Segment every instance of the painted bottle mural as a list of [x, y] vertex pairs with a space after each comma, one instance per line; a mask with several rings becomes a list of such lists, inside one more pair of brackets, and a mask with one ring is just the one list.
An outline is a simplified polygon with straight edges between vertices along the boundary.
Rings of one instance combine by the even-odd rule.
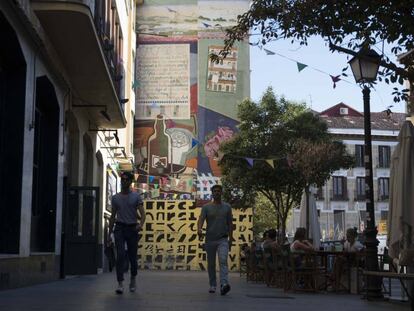
[[148, 175], [158, 175], [165, 174], [169, 173], [169, 168], [172, 162], [171, 156], [172, 152], [171, 153], [172, 144], [171, 137], [166, 133], [166, 129], [165, 120], [163, 115], [159, 114], [156, 118], [154, 125], [154, 133], [150, 137], [148, 141]]

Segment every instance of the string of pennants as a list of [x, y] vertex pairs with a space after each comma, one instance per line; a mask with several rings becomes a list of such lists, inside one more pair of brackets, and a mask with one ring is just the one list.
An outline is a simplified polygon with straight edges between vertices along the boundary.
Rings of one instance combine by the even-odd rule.
[[[231, 157], [236, 158], [241, 158], [246, 160], [250, 167], [253, 167], [255, 161], [264, 161], [270, 166], [273, 168], [275, 168], [275, 162], [279, 161], [280, 160], [286, 160], [287, 163], [289, 167], [292, 167], [293, 162], [291, 156], [289, 155], [286, 156], [288, 157], [270, 158], [257, 158], [245, 157], [241, 156], [231, 155]], [[218, 160], [220, 160], [225, 156], [222, 154], [220, 154], [218, 158]]]
[[[341, 77], [341, 74], [337, 75], [330, 74], [324, 71], [314, 67], [307, 64], [305, 64], [294, 59], [281, 54], [271, 50], [259, 46], [260, 49], [264, 49], [263, 50], [268, 56], [276, 55], [289, 60], [290, 61], [295, 62], [297, 66], [298, 72], [300, 72], [306, 68], [310, 68], [321, 73], [329, 76], [330, 77], [333, 84], [333, 88], [336, 88], [336, 84], [340, 81], [342, 81], [350, 84], [355, 86], [355, 84]], [[258, 46], [259, 42], [255, 43], [248, 43], [252, 46]]]

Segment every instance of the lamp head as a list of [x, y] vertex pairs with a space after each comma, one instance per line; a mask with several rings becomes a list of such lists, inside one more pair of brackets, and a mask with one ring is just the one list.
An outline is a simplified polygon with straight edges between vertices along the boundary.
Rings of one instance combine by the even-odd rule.
[[363, 47], [349, 62], [352, 71], [355, 79], [357, 83], [373, 83], [376, 79], [378, 71], [380, 65], [381, 57], [377, 52], [373, 50], [368, 47]]

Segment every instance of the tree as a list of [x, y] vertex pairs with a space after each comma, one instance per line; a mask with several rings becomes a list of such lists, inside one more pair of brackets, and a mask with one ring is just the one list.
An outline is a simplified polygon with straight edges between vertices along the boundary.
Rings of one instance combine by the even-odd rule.
[[323, 186], [330, 177], [331, 173], [336, 170], [349, 168], [353, 166], [354, 162], [354, 158], [346, 152], [346, 148], [344, 144], [329, 140], [317, 142], [301, 139], [299, 139], [295, 145], [295, 151], [291, 157], [295, 167], [298, 168], [305, 185], [306, 203], [306, 213], [307, 217], [306, 222], [307, 237], [309, 237], [309, 200], [310, 186], [315, 185], [319, 187]]
[[276, 228], [278, 220], [273, 206], [269, 200], [264, 196], [259, 194], [254, 205], [253, 210], [253, 233], [254, 237], [261, 237], [265, 231], [272, 228]]
[[[328, 43], [329, 49], [333, 52], [343, 52], [355, 56], [358, 50], [365, 44], [372, 45], [385, 42], [391, 45], [391, 52], [396, 55], [402, 54], [405, 56], [399, 60], [406, 67], [401, 67], [394, 63], [385, 55], [380, 63], [382, 67], [379, 73], [379, 80], [384, 79], [386, 83], [397, 82], [402, 85], [405, 79], [409, 81], [410, 87], [414, 84], [414, 25], [413, 21], [414, 13], [414, 2], [410, 0], [388, 1], [373, 1], [351, 0], [336, 1], [328, 0], [254, 0], [249, 10], [245, 14], [238, 16], [238, 25], [226, 30], [225, 48], [217, 55], [212, 55], [213, 60], [226, 56], [235, 42], [243, 40], [248, 36], [250, 31], [260, 34], [261, 38], [254, 45], [263, 46], [270, 41], [282, 38], [298, 42], [302, 45], [307, 45], [307, 40], [312, 36], [320, 36]], [[408, 100], [408, 89], [402, 89], [394, 88], [394, 101]], [[342, 74], [346, 75], [347, 66]]]
[[[225, 155], [219, 163], [222, 169], [226, 197], [236, 198], [231, 202], [239, 207], [246, 206], [251, 206], [259, 193], [267, 198], [273, 206], [280, 223], [279, 229], [285, 233], [287, 218], [292, 208], [298, 205], [302, 193], [309, 180], [317, 177], [305, 177], [302, 173], [303, 166], [295, 164], [293, 156], [299, 152], [298, 146], [302, 140], [316, 143], [329, 142], [331, 137], [327, 130], [327, 125], [317, 116], [306, 110], [304, 105], [290, 102], [283, 98], [277, 98], [269, 87], [258, 104], [246, 99], [239, 107], [240, 130], [234, 138], [221, 146], [221, 150]], [[321, 166], [322, 173], [315, 170], [314, 173], [326, 177], [336, 166], [329, 167]], [[246, 158], [255, 159], [251, 167]], [[266, 160], [273, 160], [273, 168]], [[338, 143], [337, 146], [341, 146], [341, 150], [345, 150], [342, 144]]]

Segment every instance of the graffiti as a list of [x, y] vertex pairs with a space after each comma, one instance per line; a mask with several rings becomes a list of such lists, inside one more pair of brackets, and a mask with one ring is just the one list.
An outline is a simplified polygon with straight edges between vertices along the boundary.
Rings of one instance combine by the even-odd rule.
[[[146, 220], [147, 219], [145, 227], [140, 238], [138, 254], [140, 269], [147, 269], [174, 270], [205, 270], [207, 266], [206, 263], [206, 254], [203, 248], [203, 242], [198, 240], [197, 231], [197, 222], [201, 209], [195, 205], [195, 201], [189, 200], [176, 200], [172, 201], [160, 200], [155, 201], [145, 201]], [[229, 269], [236, 272], [239, 268], [239, 255], [240, 245], [252, 241], [252, 211], [249, 209], [245, 211], [233, 210], [233, 220], [235, 228], [233, 234], [233, 246], [229, 258]]]

